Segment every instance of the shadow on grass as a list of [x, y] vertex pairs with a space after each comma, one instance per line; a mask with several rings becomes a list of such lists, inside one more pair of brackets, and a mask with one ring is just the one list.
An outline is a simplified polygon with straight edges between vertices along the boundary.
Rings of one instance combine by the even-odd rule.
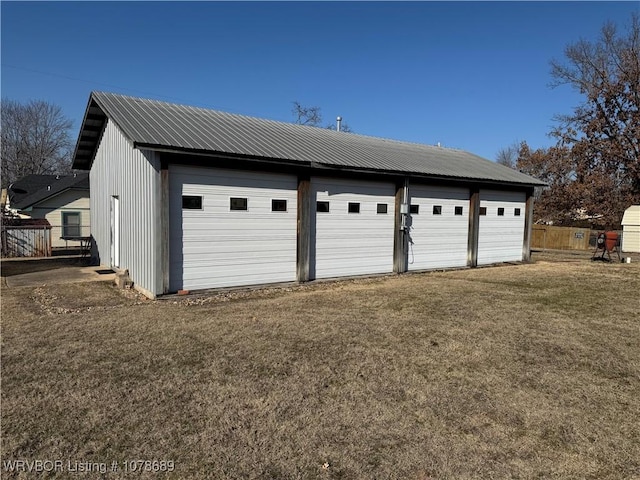
[[29, 273], [45, 271], [56, 269], [69, 266], [89, 266], [90, 262], [89, 258], [77, 256], [72, 257], [57, 257], [35, 258], [20, 258], [2, 259], [0, 266], [0, 275], [3, 277], [9, 277]]

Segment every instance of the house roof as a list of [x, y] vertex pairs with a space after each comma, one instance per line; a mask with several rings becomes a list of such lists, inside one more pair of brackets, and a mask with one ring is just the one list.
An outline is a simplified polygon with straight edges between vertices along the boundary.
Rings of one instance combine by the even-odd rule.
[[74, 155], [74, 168], [90, 169], [107, 117], [115, 123], [136, 148], [169, 151], [227, 155], [293, 163], [312, 167], [357, 170], [457, 180], [472, 180], [532, 186], [545, 185], [541, 181], [499, 164], [462, 150], [399, 141], [263, 119], [212, 110], [102, 92], [93, 92], [90, 97]]
[[70, 189], [78, 189], [89, 190], [89, 178], [87, 173], [78, 173], [73, 175], [29, 175], [11, 184], [8, 189], [9, 193], [9, 199], [11, 208], [21, 210], [29, 207], [46, 199]]

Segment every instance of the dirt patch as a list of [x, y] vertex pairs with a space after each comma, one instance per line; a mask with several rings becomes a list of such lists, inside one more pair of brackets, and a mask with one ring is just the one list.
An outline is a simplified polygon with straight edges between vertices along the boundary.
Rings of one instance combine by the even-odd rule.
[[135, 292], [122, 290], [107, 282], [99, 282], [96, 286], [91, 283], [75, 283], [71, 285], [47, 285], [34, 288], [29, 297], [33, 302], [32, 307], [48, 314], [64, 314], [88, 312], [98, 310], [107, 310], [119, 307], [141, 305], [147, 302], [147, 298]]

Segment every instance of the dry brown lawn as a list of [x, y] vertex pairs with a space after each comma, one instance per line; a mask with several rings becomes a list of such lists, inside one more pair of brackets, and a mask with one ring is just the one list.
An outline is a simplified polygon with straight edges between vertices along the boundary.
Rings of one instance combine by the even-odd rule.
[[172, 460], [176, 468], [170, 473], [124, 473], [121, 462], [118, 473], [83, 475], [62, 471], [19, 478], [326, 479], [466, 479], [515, 478], [640, 479], [640, 258], [629, 264], [590, 262], [588, 254], [535, 254], [535, 264], [385, 277], [211, 296], [148, 301], [101, 283], [2, 289], [2, 478], [18, 478], [7, 470], [7, 460], [43, 460], [107, 463], [129, 460]]

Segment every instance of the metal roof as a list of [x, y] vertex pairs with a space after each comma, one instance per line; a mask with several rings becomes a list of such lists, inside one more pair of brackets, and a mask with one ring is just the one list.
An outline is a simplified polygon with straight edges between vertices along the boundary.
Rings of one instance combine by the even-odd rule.
[[297, 163], [314, 167], [347, 169], [451, 179], [484, 181], [532, 186], [545, 184], [534, 178], [476, 155], [461, 150], [399, 141], [251, 117], [212, 110], [102, 92], [92, 92], [87, 108], [74, 155], [74, 168], [89, 169], [94, 157], [106, 117], [114, 122], [137, 148], [183, 151], [232, 155]]

